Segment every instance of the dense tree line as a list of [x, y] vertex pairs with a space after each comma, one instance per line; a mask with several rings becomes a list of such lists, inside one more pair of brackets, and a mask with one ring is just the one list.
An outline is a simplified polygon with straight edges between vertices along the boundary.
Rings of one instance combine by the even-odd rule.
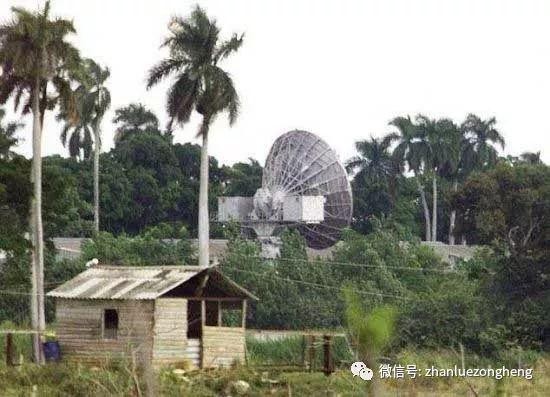
[[[116, 234], [136, 235], [149, 227], [162, 223], [179, 224], [186, 227], [192, 236], [197, 236], [197, 207], [201, 149], [199, 145], [173, 143], [173, 135], [159, 130], [157, 116], [137, 103], [117, 110], [115, 118], [118, 138], [114, 149], [100, 155], [100, 230]], [[56, 155], [44, 158], [44, 195], [49, 199], [44, 201], [45, 235], [47, 239], [57, 236], [92, 237], [94, 215], [92, 206], [94, 193], [92, 159], [80, 154], [67, 158]], [[261, 183], [262, 166], [254, 159], [228, 166], [222, 166], [214, 157], [210, 156], [210, 190], [209, 203], [212, 213], [217, 209], [217, 197], [221, 195], [252, 195]], [[3, 131], [0, 136], [4, 143], [2, 153], [3, 173], [7, 173], [8, 166], [14, 169], [11, 177], [23, 182], [6, 189], [13, 201], [7, 208], [18, 208], [22, 230], [26, 230], [29, 193], [20, 192], [21, 189], [30, 189], [28, 160], [11, 152], [16, 142], [12, 132], [16, 125], [2, 120]], [[220, 228], [213, 223], [213, 236], [221, 236]], [[6, 236], [15, 236], [23, 234], [6, 233]]]
[[471, 113], [460, 125], [447, 118], [433, 119], [421, 114], [413, 119], [409, 117], [397, 117], [388, 124], [395, 130], [384, 137], [358, 141], [356, 147], [358, 155], [347, 161], [347, 170], [353, 175], [354, 211], [353, 226], [356, 230], [367, 232], [371, 229], [369, 220], [373, 217], [397, 217], [407, 230], [418, 234], [420, 217], [423, 231], [422, 238], [427, 241], [444, 241], [454, 245], [457, 241], [473, 243], [477, 240], [464, 228], [456, 231], [456, 223], [461, 222], [466, 213], [458, 210], [454, 199], [459, 189], [471, 175], [494, 168], [498, 163], [529, 164], [541, 164], [540, 153], [524, 153], [518, 157], [499, 157], [497, 147], [504, 148], [505, 140], [496, 128], [496, 119], [492, 118], [485, 120]]

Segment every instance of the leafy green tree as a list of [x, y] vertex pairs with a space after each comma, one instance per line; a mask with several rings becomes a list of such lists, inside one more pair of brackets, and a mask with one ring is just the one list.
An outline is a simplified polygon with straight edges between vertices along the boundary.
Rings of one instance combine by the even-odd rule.
[[[133, 200], [133, 185], [126, 170], [111, 152], [102, 154], [100, 161], [102, 165], [102, 176], [100, 182], [100, 189], [102, 193], [100, 197], [100, 207], [102, 208], [101, 229], [114, 233], [129, 232], [136, 212], [133, 208], [136, 204]], [[93, 177], [89, 171], [87, 170], [81, 172], [81, 178], [79, 181], [81, 194], [86, 200], [90, 200], [92, 196], [92, 191]]]
[[115, 143], [119, 143], [127, 137], [133, 134], [147, 132], [152, 132], [160, 134], [158, 117], [153, 112], [149, 110], [141, 103], [132, 103], [124, 107], [119, 108], [115, 110], [115, 116], [113, 119], [113, 123], [117, 126], [114, 139]]
[[22, 125], [18, 123], [4, 121], [5, 113], [4, 109], [0, 108], [0, 246], [8, 257], [24, 255], [28, 245], [24, 235], [27, 230], [27, 220], [31, 194], [31, 186], [29, 180], [29, 165], [26, 159], [13, 153], [11, 149], [18, 142], [14, 135]]
[[5, 109], [0, 108], [0, 158], [6, 159], [12, 156], [11, 148], [17, 144], [18, 140], [15, 136], [16, 132], [22, 127], [22, 123], [12, 122], [5, 122], [4, 118], [6, 114]]
[[190, 265], [194, 264], [193, 256], [193, 249], [188, 239], [185, 229], [181, 229], [179, 236], [180, 240], [163, 240], [157, 238], [155, 229], [143, 234], [142, 236], [130, 237], [123, 235], [116, 237], [106, 232], [101, 232], [92, 239], [85, 242], [82, 248], [83, 253], [81, 257], [85, 260], [90, 260], [96, 257], [102, 264], [107, 264], [131, 266], [154, 266], [177, 265]]
[[[169, 211], [168, 218], [182, 220], [187, 225], [191, 235], [196, 236], [197, 234], [198, 215], [197, 211], [199, 199], [198, 195], [200, 182], [201, 147], [195, 144], [187, 143], [183, 144], [174, 144], [173, 148], [181, 174], [180, 183], [181, 194], [176, 201], [176, 208]], [[223, 194], [224, 187], [227, 183], [227, 172], [225, 167], [220, 167], [216, 158], [209, 155], [209, 203], [209, 211], [215, 211], [217, 207], [217, 197]], [[213, 229], [211, 235], [215, 233], [217, 229]]]
[[62, 163], [58, 162], [58, 157], [45, 157], [43, 161], [43, 172], [44, 178], [43, 193], [44, 201], [43, 205], [44, 221], [44, 234], [46, 241], [56, 236], [88, 237], [92, 235], [94, 230], [93, 219], [93, 207], [83, 199], [79, 194], [77, 186], [77, 181], [78, 175], [73, 174], [62, 166]]
[[188, 122], [193, 111], [196, 110], [202, 117], [202, 122], [197, 135], [202, 138], [200, 184], [199, 201], [199, 266], [209, 266], [209, 253], [208, 178], [208, 134], [210, 126], [215, 117], [222, 112], [227, 112], [230, 124], [234, 123], [237, 117], [239, 108], [239, 99], [232, 78], [218, 64], [241, 47], [243, 36], [234, 35], [228, 41], [220, 41], [218, 27], [215, 20], [211, 20], [198, 5], [187, 19], [176, 17], [170, 22], [170, 35], [163, 44], [170, 50], [170, 56], [149, 70], [147, 87], [151, 87], [167, 77], [175, 75], [175, 81], [168, 91], [167, 108], [170, 119], [170, 125], [174, 123], [184, 124]]
[[130, 187], [128, 204], [129, 208], [121, 213], [126, 217], [118, 218], [125, 223], [120, 229], [132, 234], [138, 233], [144, 228], [155, 224], [167, 218], [169, 212], [176, 210], [177, 203], [183, 188], [181, 175], [173, 149], [172, 145], [159, 134], [151, 132], [146, 132], [139, 134], [133, 134], [120, 142], [112, 152], [117, 163], [116, 166], [121, 167]]
[[249, 197], [254, 195], [257, 189], [261, 187], [263, 171], [262, 167], [257, 160], [250, 158], [249, 157], [248, 162], [240, 162], [236, 163], [227, 169], [226, 172], [227, 173], [225, 187], [223, 194], [229, 196], [242, 196]]
[[[33, 183], [32, 228], [33, 254], [32, 277], [33, 283], [31, 311], [33, 328], [40, 331], [45, 330], [44, 289], [44, 267], [42, 213], [42, 181], [41, 152], [42, 130], [45, 111], [59, 104], [76, 116], [74, 101], [71, 89], [71, 82], [80, 69], [80, 60], [78, 50], [66, 40], [66, 36], [76, 32], [71, 21], [58, 18], [51, 19], [49, 13], [51, 4], [47, 1], [43, 10], [33, 12], [17, 7], [12, 8], [13, 18], [8, 22], [0, 26], [0, 64], [2, 71], [0, 78], [0, 103], [4, 103], [13, 95], [16, 109], [24, 95], [29, 96], [23, 107], [23, 113], [33, 113], [33, 150], [32, 175]], [[35, 362], [41, 361], [39, 339], [34, 337], [33, 349]], [[52, 88], [56, 93], [55, 97], [51, 95]]]
[[513, 166], [501, 163], [491, 170], [485, 172], [473, 174], [460, 188], [455, 198], [455, 203], [460, 215], [457, 227], [467, 238], [468, 243], [475, 244], [507, 244], [512, 249], [518, 250], [527, 249], [533, 245], [542, 244], [549, 232], [547, 218], [550, 211], [550, 167], [543, 165], [532, 166], [528, 165], [519, 165]]
[[418, 291], [407, 300], [402, 302], [397, 327], [399, 334], [395, 343], [401, 346], [428, 348], [435, 348], [439, 347], [454, 348], [461, 344], [475, 351], [480, 351], [479, 334], [486, 329], [491, 318], [486, 299], [481, 293], [477, 283], [469, 279], [462, 273], [456, 274], [450, 273], [433, 273], [423, 279]]
[[374, 216], [380, 217], [388, 215], [393, 207], [396, 193], [396, 185], [399, 172], [399, 168], [390, 151], [391, 144], [398, 138], [396, 134], [391, 134], [379, 139], [372, 137], [370, 139], [356, 142], [356, 148], [358, 155], [348, 160], [346, 164], [347, 173], [354, 174], [352, 184], [354, 206], [353, 227], [365, 233], [371, 231], [370, 219]]

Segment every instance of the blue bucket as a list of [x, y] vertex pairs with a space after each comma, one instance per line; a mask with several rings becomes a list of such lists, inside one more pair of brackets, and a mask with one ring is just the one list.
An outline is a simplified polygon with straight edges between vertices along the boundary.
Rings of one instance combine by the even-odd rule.
[[46, 361], [60, 361], [61, 357], [60, 347], [58, 341], [51, 341], [47, 342], [43, 342], [43, 348], [44, 356]]

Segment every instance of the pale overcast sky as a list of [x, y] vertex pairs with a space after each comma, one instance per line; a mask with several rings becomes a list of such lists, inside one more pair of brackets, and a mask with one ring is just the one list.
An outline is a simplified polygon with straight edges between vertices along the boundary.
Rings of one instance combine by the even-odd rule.
[[[541, 150], [545, 161], [550, 163], [550, 126], [547, 119], [550, 91], [550, 0], [457, 0], [257, 1], [218, 0], [197, 2], [222, 26], [222, 35], [227, 37], [233, 32], [245, 32], [244, 46], [224, 65], [232, 73], [242, 101], [241, 116], [231, 129], [224, 118], [219, 118], [212, 127], [210, 153], [227, 165], [253, 156], [263, 163], [272, 141], [279, 135], [294, 128], [310, 130], [325, 139], [345, 160], [354, 154], [354, 141], [372, 136], [380, 136], [389, 131], [387, 122], [395, 116], [422, 112], [432, 117], [448, 116], [460, 123], [470, 111], [485, 117], [495, 116], [507, 142], [506, 153]], [[92, 58], [111, 69], [110, 87], [113, 104], [102, 125], [104, 150], [111, 149], [114, 128], [111, 122], [114, 109], [132, 102], [141, 102], [155, 111], [164, 125], [167, 118], [164, 105], [167, 82], [147, 92], [144, 82], [147, 70], [166, 54], [158, 47], [167, 33], [168, 21], [173, 14], [188, 15], [196, 1], [78, 0], [53, 0], [53, 14], [74, 19], [78, 33], [73, 40], [84, 56]], [[50, 115], [45, 124], [44, 154], [66, 153], [59, 141], [59, 127]], [[6, 20], [13, 5], [35, 8], [44, 0], [15, 1], [3, 0], [0, 4], [0, 18]], [[194, 140], [197, 118], [192, 123], [176, 131], [176, 140], [182, 142]], [[25, 139], [18, 150], [26, 155], [31, 153], [31, 119], [26, 118]]]

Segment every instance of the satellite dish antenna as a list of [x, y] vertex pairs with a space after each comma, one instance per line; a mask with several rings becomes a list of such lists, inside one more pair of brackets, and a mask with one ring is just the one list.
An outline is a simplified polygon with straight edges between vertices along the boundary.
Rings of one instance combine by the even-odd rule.
[[330, 247], [340, 239], [342, 229], [350, 225], [352, 213], [352, 198], [351, 187], [345, 170], [334, 151], [321, 138], [307, 131], [295, 130], [284, 134], [275, 141], [268, 155], [263, 172], [262, 187], [258, 189], [253, 198], [245, 197], [220, 197], [218, 201], [218, 218], [219, 222], [237, 221], [245, 228], [253, 229], [262, 244], [263, 257], [272, 258], [278, 255], [280, 241], [277, 236], [278, 232], [286, 227], [296, 228], [305, 239], [308, 247], [315, 249], [322, 249]]

